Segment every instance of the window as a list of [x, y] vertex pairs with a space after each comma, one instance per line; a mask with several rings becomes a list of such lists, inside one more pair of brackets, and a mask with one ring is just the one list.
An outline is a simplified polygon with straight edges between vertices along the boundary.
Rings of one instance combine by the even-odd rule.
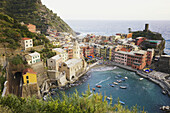
[[28, 45], [25, 46], [28, 47]]
[[26, 79], [29, 79], [28, 75], [27, 77], [26, 75]]
[[29, 80], [27, 80], [27, 85], [29, 82]]
[[25, 42], [28, 43], [28, 41]]

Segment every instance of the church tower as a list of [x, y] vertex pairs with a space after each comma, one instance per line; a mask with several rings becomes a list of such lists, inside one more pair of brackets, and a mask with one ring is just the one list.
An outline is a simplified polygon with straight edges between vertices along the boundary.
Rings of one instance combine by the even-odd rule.
[[78, 43], [76, 39], [73, 46], [73, 59], [80, 59], [80, 48]]

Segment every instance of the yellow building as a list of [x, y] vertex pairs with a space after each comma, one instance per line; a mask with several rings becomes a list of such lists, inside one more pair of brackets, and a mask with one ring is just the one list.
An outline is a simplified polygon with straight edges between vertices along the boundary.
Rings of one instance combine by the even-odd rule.
[[37, 73], [32, 70], [33, 69], [28, 68], [24, 70], [23, 73], [23, 83], [24, 85], [29, 84], [37, 84], [37, 76], [36, 75]]

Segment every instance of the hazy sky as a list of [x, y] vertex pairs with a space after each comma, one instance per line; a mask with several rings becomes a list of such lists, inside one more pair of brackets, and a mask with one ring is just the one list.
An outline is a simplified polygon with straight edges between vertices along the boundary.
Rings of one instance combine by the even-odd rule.
[[55, 13], [63, 19], [69, 20], [78, 19], [87, 20], [85, 19], [94, 20], [170, 20], [170, 0], [42, 0], [42, 3], [45, 5]]

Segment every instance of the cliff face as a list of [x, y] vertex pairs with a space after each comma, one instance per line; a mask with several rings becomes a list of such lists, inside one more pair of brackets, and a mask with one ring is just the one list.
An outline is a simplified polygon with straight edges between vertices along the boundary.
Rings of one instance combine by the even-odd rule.
[[0, 0], [0, 12], [4, 12], [6, 14], [19, 21], [19, 22], [23, 22], [27, 24], [30, 23], [31, 23], [37, 26], [37, 29], [45, 33], [47, 28], [49, 27], [52, 29], [56, 30], [60, 32], [68, 32], [74, 34], [74, 31], [58, 16], [51, 11], [53, 10], [49, 10], [46, 6], [41, 3], [41, 0]]

